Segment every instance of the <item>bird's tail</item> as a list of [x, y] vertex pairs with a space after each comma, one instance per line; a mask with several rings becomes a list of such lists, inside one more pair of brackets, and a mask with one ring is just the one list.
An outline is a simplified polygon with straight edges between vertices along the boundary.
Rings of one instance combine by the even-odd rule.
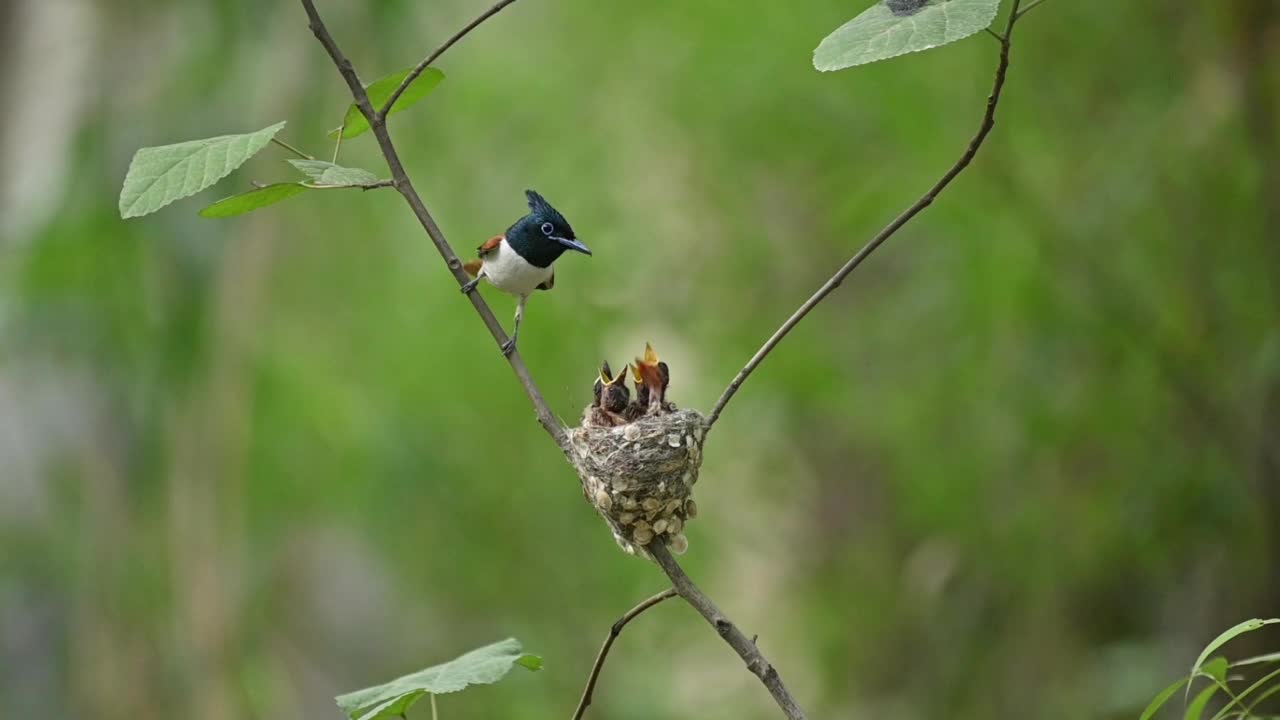
[[482, 261], [477, 259], [463, 263], [463, 270], [471, 277], [476, 277], [479, 273], [482, 267]]

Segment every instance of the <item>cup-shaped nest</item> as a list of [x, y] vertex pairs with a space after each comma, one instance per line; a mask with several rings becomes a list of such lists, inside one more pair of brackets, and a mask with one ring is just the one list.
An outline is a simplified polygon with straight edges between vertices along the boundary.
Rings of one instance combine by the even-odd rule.
[[604, 427], [586, 423], [570, 431], [573, 461], [582, 482], [585, 497], [606, 521], [619, 545], [629, 553], [647, 555], [644, 547], [655, 541], [666, 542], [676, 554], [684, 552], [689, 544], [682, 530], [698, 513], [691, 491], [699, 476], [706, 419], [696, 411], [687, 409], [644, 417], [617, 427]]

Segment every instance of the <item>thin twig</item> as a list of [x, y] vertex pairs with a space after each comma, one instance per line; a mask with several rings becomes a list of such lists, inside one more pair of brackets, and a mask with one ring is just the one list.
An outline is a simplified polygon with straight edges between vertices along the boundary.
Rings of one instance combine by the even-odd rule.
[[413, 81], [429, 66], [458, 41], [488, 19], [516, 0], [500, 0], [496, 4], [461, 29], [414, 67], [390, 96], [384, 106], [377, 111], [378, 118], [384, 120], [397, 100]]
[[1015, 17], [1015, 21], [1020, 20], [1028, 13], [1036, 7], [1042, 4], [1046, 0], [1033, 0], [1029, 3], [1020, 12], [1016, 12]]
[[805, 714], [791, 695], [776, 670], [760, 651], [754, 641], [741, 632], [690, 579], [663, 543], [655, 540], [648, 546], [648, 550], [664, 573], [669, 577], [679, 595], [711, 624], [723, 639], [745, 662], [748, 670], [759, 678], [789, 720], [804, 720]]
[[[1014, 0], [1004, 32], [1000, 39], [1000, 54], [984, 116], [977, 132], [958, 161], [920, 198], [883, 229], [847, 262], [782, 324], [737, 374], [715, 403], [707, 421], [708, 429], [716, 422], [725, 407], [749, 376], [789, 333], [793, 328], [833, 291], [841, 285], [845, 278], [882, 244], [922, 211], [934, 202], [938, 196], [971, 162], [994, 126], [996, 111], [1006, 79], [1013, 30], [1020, 16], [1019, 9], [1020, 0]], [[1044, 0], [1034, 0], [1036, 5]]]
[[601, 671], [612, 645], [623, 629], [630, 621], [650, 608], [678, 594], [674, 588], [670, 588], [643, 601], [627, 612], [611, 626], [609, 633], [606, 637], [595, 660], [586, 686], [571, 720], [580, 720], [592, 701], [594, 691]]
[[[458, 258], [411, 183], [386, 128], [385, 119], [376, 114], [353, 66], [337, 45], [321, 19], [312, 0], [300, 0], [309, 19], [311, 30], [328, 54], [348, 86], [357, 107], [367, 120], [385, 158], [392, 177], [392, 183], [405, 199], [461, 288], [469, 280]], [[569, 443], [564, 427], [555, 417], [533, 380], [517, 349], [507, 354], [507, 360], [533, 405], [539, 422], [564, 453], [569, 451]], [[466, 295], [500, 348], [507, 342], [507, 335], [479, 292], [471, 292]]]
[[292, 152], [300, 157], [301, 159], [314, 160], [314, 157], [300, 150], [286, 142], [274, 137], [270, 141]]

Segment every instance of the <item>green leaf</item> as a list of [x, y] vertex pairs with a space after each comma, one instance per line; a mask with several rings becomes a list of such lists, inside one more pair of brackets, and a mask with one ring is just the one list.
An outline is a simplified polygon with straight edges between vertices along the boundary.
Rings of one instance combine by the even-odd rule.
[[1231, 663], [1231, 667], [1236, 667], [1257, 664], [1264, 664], [1280, 662], [1280, 652], [1274, 652], [1237, 661]]
[[[1244, 691], [1233, 697], [1232, 701], [1219, 710], [1212, 720], [1221, 720], [1226, 717], [1230, 710], [1237, 705], [1244, 707], [1243, 701], [1254, 692], [1267, 686], [1267, 684], [1280, 676], [1280, 670], [1274, 670], [1252, 684]], [[1255, 706], [1263, 699], [1280, 689], [1280, 686], [1273, 685], [1269, 690], [1248, 706], [1251, 707]]]
[[122, 219], [149, 214], [177, 200], [194, 194], [212, 185], [241, 165], [264, 147], [286, 125], [283, 121], [253, 133], [221, 136], [157, 147], [141, 148], [134, 156], [128, 169], [119, 200], [119, 208]]
[[[390, 110], [388, 116], [405, 110], [427, 96], [446, 76], [436, 68], [427, 68], [404, 91]], [[366, 86], [366, 91], [374, 111], [378, 111], [390, 98], [393, 92], [413, 69], [409, 68], [381, 78]], [[368, 122], [354, 103], [348, 107], [342, 127], [331, 132], [330, 136], [336, 136], [340, 130], [343, 139], [353, 138], [371, 129]]]
[[996, 16], [1000, 0], [930, 0], [924, 7], [909, 13], [897, 14], [887, 5], [879, 2], [827, 36], [815, 50], [813, 61], [815, 68], [821, 71], [832, 71], [938, 47], [968, 37], [988, 27]]
[[378, 182], [377, 176], [363, 169], [343, 167], [326, 161], [290, 159], [290, 163], [301, 172], [311, 178], [315, 184], [329, 186], [363, 186]]
[[1219, 683], [1224, 683], [1226, 679], [1226, 675], [1229, 665], [1225, 657], [1218, 656], [1205, 663], [1198, 671], [1198, 673], [1209, 677], [1215, 680]]
[[1194, 699], [1188, 704], [1184, 713], [1184, 720], [1200, 720], [1208, 702], [1215, 693], [1219, 690], [1219, 686], [1215, 684], [1206, 687], [1196, 695]]
[[402, 715], [419, 699], [427, 693], [441, 694], [459, 691], [473, 684], [491, 684], [500, 680], [517, 664], [532, 670], [541, 668], [541, 659], [536, 656], [524, 654], [520, 642], [514, 639], [508, 639], [472, 651], [444, 664], [431, 667], [378, 686], [368, 688], [336, 697], [337, 705], [353, 720], [374, 720]]
[[[1270, 619], [1253, 619], [1242, 622], [1220, 634], [1205, 647], [1197, 659], [1191, 670], [1193, 676], [1202, 671], [1205, 661], [1212, 653], [1236, 637], [1256, 630], [1270, 624], [1280, 623], [1280, 617]], [[1188, 696], [1190, 687], [1188, 684]]]
[[223, 218], [243, 214], [287, 199], [307, 191], [309, 188], [299, 183], [276, 183], [222, 199], [202, 209], [199, 213], [204, 218]]
[[1155, 714], [1182, 685], [1189, 682], [1192, 677], [1188, 676], [1173, 683], [1157, 694], [1144, 710], [1140, 716], [1139, 720], [1150, 720]]

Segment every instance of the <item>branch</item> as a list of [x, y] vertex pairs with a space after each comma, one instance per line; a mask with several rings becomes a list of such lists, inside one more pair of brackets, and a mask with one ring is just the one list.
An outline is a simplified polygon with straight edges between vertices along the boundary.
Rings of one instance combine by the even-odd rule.
[[489, 18], [495, 15], [507, 6], [515, 2], [515, 0], [500, 0], [497, 3], [460, 30], [413, 68], [391, 95], [383, 107], [379, 109], [377, 114], [379, 118], [384, 120], [399, 97], [420, 74], [454, 44]]
[[[994, 126], [996, 111], [1006, 79], [1013, 29], [1020, 17], [1019, 8], [1021, 0], [1014, 0], [1004, 34], [996, 36], [1000, 43], [1000, 54], [984, 116], [977, 132], [960, 158], [922, 197], [904, 211], [865, 245], [782, 324], [737, 374], [714, 405], [707, 422], [708, 431], [713, 426], [728, 403], [751, 374], [788, 334], [802, 320], [833, 291], [841, 285], [845, 278], [887, 240], [932, 203], [971, 162]], [[1036, 0], [1031, 7], [1042, 1]]]
[[[367, 120], [389, 167], [392, 183], [405, 199], [444, 261], [460, 287], [469, 280], [460, 261], [414, 188], [404, 169], [387, 130], [384, 117], [375, 112], [354, 68], [339, 48], [323, 23], [312, 0], [300, 0], [310, 21], [310, 28], [327, 52], [348, 86], [357, 107]], [[514, 350], [508, 355], [507, 360], [533, 405], [540, 424], [564, 452], [568, 452], [568, 439], [563, 427], [552, 412], [533, 380], [518, 351]], [[499, 347], [506, 343], [507, 335], [480, 293], [471, 292], [466, 295]], [[452, 41], [434, 54], [437, 58]], [[498, 10], [490, 10], [490, 16]], [[504, 0], [508, 4], [515, 0]]]
[[592, 703], [593, 693], [600, 673], [613, 643], [620, 634], [622, 630], [630, 621], [650, 608], [676, 595], [676, 590], [672, 588], [666, 590], [643, 601], [626, 613], [612, 625], [594, 663], [585, 689], [571, 720], [581, 720], [587, 708]]
[[721, 637], [745, 662], [748, 670], [760, 679], [789, 720], [805, 720], [805, 714], [793, 698], [775, 669], [759, 650], [754, 640], [746, 637], [687, 576], [664, 543], [654, 540], [647, 548], [659, 566], [672, 582], [675, 589], [685, 601], [701, 614], [716, 630]]

